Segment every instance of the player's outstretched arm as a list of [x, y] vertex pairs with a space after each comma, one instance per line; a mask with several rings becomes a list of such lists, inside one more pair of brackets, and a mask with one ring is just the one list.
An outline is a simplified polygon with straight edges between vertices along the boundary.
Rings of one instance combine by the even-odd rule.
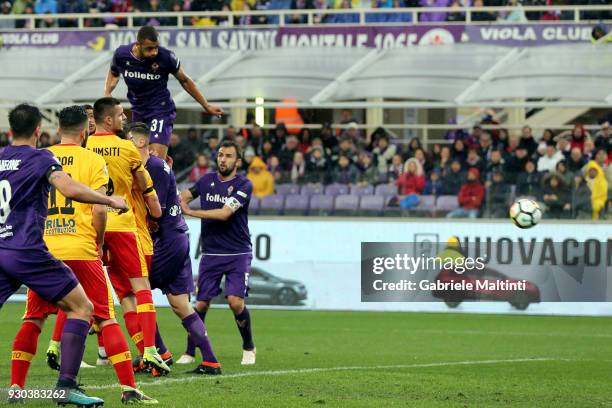
[[200, 91], [195, 83], [191, 77], [185, 73], [182, 67], [176, 72], [175, 76], [185, 91], [190, 95], [200, 104], [205, 111], [211, 115], [216, 116], [222, 116], [224, 113], [223, 108], [209, 104], [207, 100]]
[[85, 185], [79, 182], [74, 180], [63, 171], [54, 171], [49, 177], [49, 181], [64, 197], [80, 202], [85, 203], [106, 205], [124, 212], [128, 210], [127, 204], [124, 198], [117, 196], [107, 196], [91, 189]]
[[105, 84], [104, 97], [108, 97], [112, 96], [112, 93], [118, 84], [120, 79], [120, 76], [116, 75], [113, 71], [109, 69], [106, 80]]

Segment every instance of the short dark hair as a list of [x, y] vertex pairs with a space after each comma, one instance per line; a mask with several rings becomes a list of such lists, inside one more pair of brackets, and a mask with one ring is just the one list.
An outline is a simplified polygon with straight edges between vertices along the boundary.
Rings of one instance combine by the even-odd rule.
[[9, 113], [9, 123], [12, 134], [14, 138], [30, 138], [33, 134], [35, 130], [42, 123], [42, 115], [39, 109], [35, 106], [24, 103], [18, 105], [12, 110]]
[[93, 107], [94, 111], [94, 118], [97, 123], [101, 123], [107, 115], [110, 115], [110, 112], [115, 106], [120, 105], [120, 101], [118, 99], [111, 97], [104, 97], [99, 99], [95, 102]]
[[80, 105], [74, 105], [63, 108], [60, 112], [58, 116], [60, 129], [67, 131], [79, 131], [83, 129], [87, 128], [88, 117], [86, 111], [84, 107]]
[[231, 139], [224, 139], [221, 143], [219, 147], [219, 149], [224, 148], [229, 148], [233, 147], [235, 149], [237, 156], [238, 159], [242, 159], [242, 151], [241, 147], [237, 144], [237, 142]]
[[88, 110], [92, 110], [95, 108], [90, 104], [83, 104], [82, 106], [86, 111]]
[[127, 127], [127, 132], [130, 133], [137, 134], [144, 137], [148, 140], [150, 135], [150, 131], [149, 128], [146, 123], [142, 122], [132, 122], [134, 123], [130, 123]]
[[146, 40], [149, 40], [153, 42], [158, 42], [159, 40], [158, 34], [156, 29], [154, 27], [150, 26], [144, 26], [139, 29], [137, 36], [137, 40], [138, 42], [142, 42]]

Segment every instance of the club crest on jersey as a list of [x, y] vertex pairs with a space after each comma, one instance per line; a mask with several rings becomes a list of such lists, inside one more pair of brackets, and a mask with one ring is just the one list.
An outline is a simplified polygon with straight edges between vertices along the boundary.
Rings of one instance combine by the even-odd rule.
[[151, 65], [151, 69], [154, 71], [157, 71], [159, 68], [159, 64], [155, 62]]
[[215, 183], [213, 182], [211, 182], [210, 187], [214, 187], [213, 188], [215, 187]]
[[234, 188], [233, 186], [229, 186], [227, 192], [228, 196], [232, 194]]

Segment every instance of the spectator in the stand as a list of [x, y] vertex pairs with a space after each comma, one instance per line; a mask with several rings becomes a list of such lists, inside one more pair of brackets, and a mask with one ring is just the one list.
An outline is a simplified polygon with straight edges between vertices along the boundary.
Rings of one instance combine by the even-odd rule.
[[275, 155], [275, 153], [274, 146], [272, 142], [269, 138], [265, 138], [262, 145], [261, 154], [259, 154], [260, 157], [267, 162], [271, 157]]
[[452, 155], [453, 159], [457, 159], [458, 160], [462, 163], [464, 162], [467, 156], [467, 154], [465, 144], [463, 140], [459, 139], [458, 139], [454, 141], [452, 148]]
[[481, 136], [483, 132], [483, 130], [480, 124], [475, 124], [477, 125], [474, 125], [471, 133], [466, 136], [463, 140], [466, 150], [470, 148], [475, 148], [479, 147], [479, 141]]
[[468, 2], [460, 0], [451, 0], [450, 11], [448, 15], [446, 20], [450, 22], [458, 22], [465, 21], [465, 12], [463, 11], [463, 7], [468, 6], [469, 8], [469, 0]]
[[490, 160], [491, 154], [495, 148], [493, 145], [493, 141], [492, 137], [490, 133], [485, 131], [481, 133], [481, 135], [479, 139], [480, 155], [484, 161]]
[[566, 185], [570, 185], [572, 183], [573, 179], [573, 174], [568, 171], [567, 165], [567, 161], [565, 159], [558, 162], [555, 168], [555, 172], [561, 177]]
[[339, 143], [337, 138], [334, 134], [332, 129], [328, 124], [324, 124], [322, 128], [320, 133], [323, 144], [326, 149], [335, 150], [338, 146]]
[[[447, 17], [447, 13], [443, 12], [428, 12], [426, 13], [421, 13], [419, 17], [421, 22], [438, 22], [445, 21]], [[449, 7], [450, 1], [448, 0], [420, 0], [419, 3], [422, 7], [430, 7], [428, 8], [437, 7]]]
[[451, 155], [451, 151], [449, 146], [441, 146], [439, 158], [434, 164], [434, 168], [439, 170], [443, 176], [450, 168], [451, 160], [452, 160]]
[[541, 176], [536, 170], [536, 165], [532, 160], [528, 160], [524, 166], [524, 171], [520, 172], [515, 178], [517, 187], [516, 188], [516, 192], [518, 196], [522, 196], [539, 197], [541, 190]]
[[459, 160], [453, 159], [450, 166], [450, 171], [443, 175], [443, 179], [442, 177], [445, 193], [451, 195], [455, 195], [459, 193], [461, 186], [465, 180], [465, 174], [462, 168], [461, 162]]
[[249, 149], [245, 151], [243, 151], [242, 158], [242, 165], [240, 169], [239, 170], [239, 174], [243, 175], [247, 173], [253, 160], [256, 156], [252, 148], [251, 149], [249, 145]]
[[244, 156], [256, 156], [255, 151], [253, 147], [249, 144], [248, 145], [247, 141], [242, 134], [238, 134], [233, 137], [234, 140], [240, 147]]
[[587, 162], [582, 153], [581, 149], [578, 147], [573, 147], [570, 153], [570, 157], [567, 163], [568, 171], [573, 174], [580, 172]]
[[[255, 24], [254, 23], [255, 21], [255, 17], [250, 15], [243, 15], [238, 18], [238, 25], [242, 26]], [[235, 10], [241, 10], [248, 13], [252, 11], [252, 7], [248, 2], [244, 2], [242, 6], [242, 8], [234, 9]]]
[[360, 172], [358, 185], [362, 186], [373, 185], [379, 184], [382, 180], [379, 172], [376, 166], [374, 166], [371, 154], [367, 152], [360, 152], [358, 162], [358, 167]]
[[393, 158], [397, 153], [397, 149], [395, 145], [389, 143], [388, 136], [385, 134], [379, 137], [375, 147], [372, 152], [374, 156], [374, 159], [379, 172], [382, 174], [388, 173], [390, 164]]
[[528, 151], [526, 147], [519, 144], [514, 153], [505, 163], [505, 174], [507, 175], [506, 179], [508, 183], [513, 184], [516, 182], [517, 175], [525, 168], [525, 163], [529, 160]]
[[584, 157], [587, 161], [593, 159], [595, 154], [595, 145], [592, 139], [586, 139], [584, 143], [583, 152]]
[[356, 148], [352, 140], [348, 138], [343, 138], [340, 142], [338, 152], [336, 156], [336, 162], [340, 156], [346, 156], [352, 163], [356, 163], [357, 161]]
[[236, 128], [233, 126], [231, 125], [226, 128], [225, 137], [223, 138], [230, 139], [235, 139], [238, 134], [238, 132]]
[[509, 135], [508, 130], [504, 128], [500, 128], [498, 131], [497, 137], [495, 141], [496, 148], [503, 150], [504, 150], [508, 147], [509, 141]]
[[522, 129], [521, 137], [519, 145], [525, 147], [527, 150], [529, 157], [533, 156], [537, 150], [538, 144], [535, 140], [532, 132], [532, 128], [529, 126], [524, 126]]
[[440, 176], [441, 175], [440, 170], [436, 168], [431, 172], [423, 190], [423, 195], [432, 195], [436, 196], [445, 195], [444, 186]]
[[299, 142], [297, 136], [293, 135], [288, 135], [286, 139], [286, 143], [281, 149], [278, 154], [281, 166], [285, 169], [291, 168], [293, 161], [293, 157], [295, 153], [298, 149]]
[[36, 14], [56, 14], [57, 12], [57, 0], [36, 0], [34, 10]]
[[207, 139], [206, 144], [202, 150], [202, 151], [208, 158], [211, 164], [211, 168], [216, 169], [216, 160], [217, 150], [219, 143], [219, 137], [215, 134], [211, 134]]
[[[359, 23], [359, 13], [340, 13], [338, 14], [330, 15], [329, 18], [330, 22], [334, 23], [339, 24]], [[352, 5], [350, 0], [342, 0], [339, 8], [345, 10], [352, 10]]]
[[570, 210], [571, 208], [572, 218], [581, 219], [592, 219], [592, 213], [591, 192], [582, 174], [576, 174], [573, 179], [571, 195]]
[[395, 154], [392, 158], [391, 163], [388, 169], [387, 174], [387, 181], [391, 183], [395, 182], [400, 176], [404, 171], [404, 162], [402, 156], [399, 154]]
[[425, 176], [421, 164], [414, 158], [409, 158], [404, 165], [404, 171], [396, 181], [395, 184], [398, 188], [398, 192], [400, 195], [421, 194], [425, 186]]
[[[11, 9], [11, 14], [17, 14], [15, 15], [25, 14], [26, 9], [30, 3], [28, 0], [14, 0]], [[22, 27], [16, 27], [19, 28], [24, 28]]]
[[46, 148], [51, 146], [52, 145], [51, 141], [51, 137], [49, 133], [47, 132], [42, 132], [39, 138], [38, 143], [38, 148]]
[[[472, 21], [479, 22], [491, 21], [495, 21], [497, 18], [496, 14], [494, 12], [484, 11], [474, 11], [476, 12], [472, 12]], [[473, 5], [475, 7], [482, 7], [485, 5], [484, 4], [483, 0], [474, 0]]]
[[608, 159], [608, 155], [605, 149], [601, 148], [597, 149], [593, 157], [593, 159], [602, 169], [608, 182], [608, 184], [612, 186], [612, 167]]
[[480, 209], [482, 205], [485, 195], [485, 189], [480, 180], [480, 172], [475, 168], [471, 168], [468, 172], [467, 181], [462, 185], [458, 195], [458, 202], [460, 207], [448, 213], [446, 218], [477, 218], [480, 213]]
[[204, 153], [199, 153], [197, 156], [196, 161], [189, 175], [188, 180], [193, 183], [200, 179], [204, 175], [210, 171], [208, 158]]
[[523, 23], [528, 22], [521, 4], [519, 0], [508, 0], [507, 5], [514, 7], [509, 13], [504, 11], [505, 12], [500, 12], [500, 21], [511, 22], [518, 22]]
[[[185, 145], [191, 149], [195, 153], [199, 152], [203, 152], [206, 146], [195, 128], [191, 128], [187, 130], [186, 138], [184, 141]], [[216, 150], [216, 145], [215, 148]]]
[[304, 155], [301, 151], [296, 151], [293, 157], [293, 161], [289, 169], [288, 173], [290, 182], [296, 184], [303, 184], [307, 181], [306, 176], [307, 173], [306, 168], [306, 164], [305, 160]]
[[[8, 1], [2, 1], [4, 2], [0, 2], [0, 15], [7, 15], [11, 14], [11, 12], [12, 4]], [[0, 29], [11, 29], [15, 28], [15, 20], [11, 20], [7, 19], [7, 20], [2, 19], [1, 21], [0, 19]]]
[[601, 167], [594, 161], [590, 161], [586, 167], [586, 177], [587, 183], [591, 191], [592, 219], [596, 220], [599, 219], [606, 204], [608, 197], [608, 183]]
[[[537, 151], [538, 155], [542, 156], [545, 155], [547, 148], [548, 143], [554, 141], [554, 135], [552, 131], [553, 130], [547, 129], [545, 131], [544, 129], [542, 136], [538, 142], [538, 146]], [[556, 142], [555, 145], [556, 147]]]
[[564, 156], [567, 161], [570, 157], [571, 148], [568, 136], [561, 135], [557, 135], [554, 139], [557, 143], [557, 150], [559, 150]]
[[268, 171], [265, 164], [262, 159], [256, 156], [252, 161], [247, 174], [247, 177], [251, 182], [253, 186], [252, 193], [255, 196], [260, 198], [274, 194], [275, 183], [273, 175]]
[[264, 138], [264, 133], [262, 128], [256, 125], [254, 125], [250, 131], [250, 136], [247, 141], [250, 146], [252, 146], [256, 154], [257, 155], [261, 156], [263, 148]]
[[310, 151], [308, 155], [306, 166], [306, 178], [309, 183], [324, 184], [327, 182], [328, 164], [327, 159], [323, 151], [323, 146], [314, 146]]
[[607, 120], [601, 124], [601, 129], [596, 133], [595, 138], [595, 144], [596, 148], [601, 149], [605, 149], [609, 157], [609, 160], [612, 160], [612, 133], [610, 130], [609, 122]]
[[583, 151], [585, 142], [588, 137], [588, 134], [583, 124], [576, 124], [573, 129], [571, 138], [570, 145], [572, 149], [576, 147]]
[[307, 153], [311, 146], [312, 142], [312, 134], [311, 130], [307, 128], [303, 128], [300, 133], [299, 136], [299, 141], [298, 150], [305, 154]]
[[486, 197], [488, 217], [495, 218], [503, 218], [507, 216], [507, 210], [511, 194], [510, 186], [504, 182], [504, 174], [500, 171], [494, 171], [492, 174], [491, 181], [486, 182], [488, 184]]
[[[453, 141], [457, 139], [461, 139], [465, 138], [466, 135], [464, 130], [462, 129], [450, 129], [452, 130], [448, 130], [445, 134], [445, 139], [447, 140], [451, 140]], [[452, 118], [447, 121], [451, 125], [455, 125], [458, 123], [457, 122], [456, 118]]]
[[194, 157], [194, 152], [190, 150], [177, 134], [173, 133], [170, 140], [170, 145], [168, 154], [173, 158], [173, 168], [175, 171], [177, 173], [185, 169], [193, 163]]
[[347, 184], [351, 185], [356, 183], [358, 179], [359, 175], [359, 171], [357, 169], [346, 155], [341, 155], [338, 159], [338, 161], [333, 172], [332, 183]]
[[564, 159], [563, 154], [556, 149], [556, 144], [553, 140], [549, 140], [546, 145], [545, 154], [538, 159], [537, 170], [539, 172], [550, 172], [555, 171], [558, 162]]
[[[292, 0], [291, 5], [291, 10], [303, 10], [312, 9], [313, 7], [312, 1], [308, 0]], [[307, 14], [294, 14], [286, 18], [286, 22], [293, 24], [305, 24], [308, 22], [308, 18]]]
[[571, 203], [571, 199], [568, 188], [565, 184], [561, 177], [554, 173], [550, 173], [545, 177], [543, 179], [542, 196], [541, 200], [543, 201], [547, 208], [544, 214], [546, 218], [554, 218], [552, 219], [566, 218], [570, 215]]
[[[313, 15], [313, 22], [316, 24], [321, 24], [326, 23], [330, 16], [330, 14], [321, 13]], [[328, 4], [326, 0], [313, 0], [314, 8], [318, 10], [324, 11], [324, 10], [328, 9]]]
[[485, 161], [480, 157], [476, 148], [469, 148], [465, 164], [468, 169], [473, 168], [478, 169], [480, 173], [483, 173], [486, 167]]
[[496, 149], [492, 151], [490, 160], [486, 163], [486, 167], [484, 177], [484, 181], [490, 181], [492, 177], [492, 173], [496, 171], [503, 173], [505, 166], [505, 162], [503, 158], [500, 150]]
[[284, 123], [280, 123], [276, 125], [276, 126], [271, 135], [270, 139], [274, 146], [275, 150], [280, 150], [282, 146], [286, 143], [286, 139], [288, 134], [287, 128]]
[[428, 158], [423, 148], [417, 148], [414, 153], [414, 157], [419, 163], [422, 167], [424, 172], [426, 173], [430, 172], [433, 167]]
[[0, 147], [4, 147], [9, 145], [9, 138], [8, 134], [4, 132], [0, 132]]
[[422, 149], [422, 146], [419, 138], [415, 137], [413, 137], [409, 142], [407, 146], [407, 149], [405, 153], [405, 159], [407, 159], [411, 157], [414, 157], [414, 154], [417, 149]]
[[[58, 0], [57, 7], [57, 12], [62, 14], [88, 13], [89, 9], [85, 0]], [[59, 22], [60, 27], [78, 27], [78, 20], [74, 19], [60, 19]]]
[[276, 184], [277, 183], [281, 183], [282, 180], [284, 175], [284, 172], [280, 164], [280, 162], [277, 156], [273, 155], [269, 157], [268, 162], [267, 168], [270, 173], [271, 173]]

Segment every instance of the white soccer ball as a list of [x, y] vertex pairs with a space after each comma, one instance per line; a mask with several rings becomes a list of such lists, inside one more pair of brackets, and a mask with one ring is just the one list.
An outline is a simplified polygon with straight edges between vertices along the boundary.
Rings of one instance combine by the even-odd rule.
[[522, 198], [514, 202], [510, 208], [509, 213], [510, 218], [517, 227], [524, 229], [530, 228], [538, 224], [542, 217], [542, 211], [539, 206], [538, 203], [530, 199]]

